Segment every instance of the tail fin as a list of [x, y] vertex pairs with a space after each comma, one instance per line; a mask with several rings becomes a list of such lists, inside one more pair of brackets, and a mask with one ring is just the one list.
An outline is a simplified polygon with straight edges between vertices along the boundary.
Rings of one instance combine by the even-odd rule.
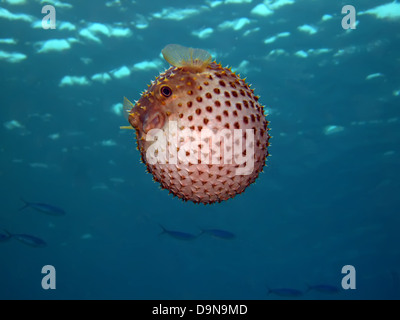
[[0, 229], [2, 231], [7, 234], [8, 237], [10, 238], [14, 235], [12, 234], [7, 230], [2, 228], [3, 229]]
[[21, 211], [26, 208], [30, 206], [30, 203], [26, 201], [22, 198], [19, 199], [23, 202], [24, 202], [24, 206], [22, 206], [22, 207], [17, 210], [20, 211]]
[[167, 231], [165, 228], [166, 227], [163, 227], [160, 223], [159, 225], [162, 229], [162, 231], [158, 234], [160, 235], [168, 232]]

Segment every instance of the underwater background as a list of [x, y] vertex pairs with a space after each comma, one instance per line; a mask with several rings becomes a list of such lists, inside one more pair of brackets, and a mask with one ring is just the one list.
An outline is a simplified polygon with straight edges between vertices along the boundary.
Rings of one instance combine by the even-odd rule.
[[[246, 0], [172, 1], [48, 1], [2, 0], [0, 4], [0, 71], [1, 102], [0, 179], [0, 299], [400, 299], [400, 126], [400, 3], [387, 1]], [[215, 205], [197, 205], [174, 198], [153, 181], [137, 151], [134, 131], [119, 129], [128, 124], [122, 113], [123, 96], [136, 101], [151, 81], [169, 66], [160, 55], [162, 47], [172, 43], [208, 50], [217, 61], [230, 66], [251, 84], [268, 114], [272, 137], [267, 166], [253, 185], [233, 199]], [[65, 211], [65, 215], [51, 215], [35, 210], [34, 205], [19, 211], [25, 204], [21, 200], [55, 206]], [[53, 265], [56, 271], [56, 289], [43, 290], [42, 284], [44, 265]], [[342, 289], [342, 268], [347, 265], [355, 268], [356, 289]], [[48, 4], [56, 9], [56, 29], [44, 29], [42, 7]], [[356, 11], [356, 29], [343, 29], [344, 5], [353, 5]], [[37, 247], [9, 234], [34, 236], [45, 241], [46, 246]], [[176, 239], [161, 228], [199, 235], [193, 240]], [[210, 229], [225, 230], [236, 235], [231, 238], [201, 232]]]

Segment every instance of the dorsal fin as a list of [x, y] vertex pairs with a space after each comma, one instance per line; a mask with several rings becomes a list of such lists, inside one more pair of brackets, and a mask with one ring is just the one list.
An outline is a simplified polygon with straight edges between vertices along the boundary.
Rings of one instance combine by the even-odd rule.
[[175, 44], [168, 44], [162, 51], [163, 56], [167, 62], [176, 67], [188, 67], [201, 70], [207, 67], [211, 63], [212, 59], [210, 53], [205, 50], [187, 47]]
[[132, 111], [132, 108], [134, 108], [134, 105], [125, 97], [124, 96], [123, 107], [123, 114], [126, 120], [129, 120], [129, 116]]

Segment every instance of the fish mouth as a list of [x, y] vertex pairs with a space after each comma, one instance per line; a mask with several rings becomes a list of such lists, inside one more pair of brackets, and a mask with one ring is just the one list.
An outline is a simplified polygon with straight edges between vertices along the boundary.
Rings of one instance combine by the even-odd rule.
[[146, 115], [144, 120], [143, 123], [143, 131], [147, 134], [150, 130], [155, 129], [160, 129], [164, 126], [165, 120], [165, 115], [158, 111], [150, 115]]
[[159, 129], [163, 128], [165, 121], [165, 116], [162, 112], [157, 111], [151, 114], [144, 112], [139, 112], [133, 109], [129, 116], [128, 120], [132, 127], [147, 134], [150, 130], [155, 129]]
[[135, 129], [146, 134], [153, 129], [160, 129], [164, 126], [166, 119], [166, 115], [157, 107], [153, 105], [148, 103], [147, 99], [139, 100], [129, 113], [128, 121]]

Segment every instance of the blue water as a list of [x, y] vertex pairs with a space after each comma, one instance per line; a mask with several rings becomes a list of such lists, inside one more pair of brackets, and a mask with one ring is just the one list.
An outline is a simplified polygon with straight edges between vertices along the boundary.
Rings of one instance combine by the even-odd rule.
[[[3, 0], [1, 7], [11, 13], [30, 15], [27, 19], [0, 17], [0, 39], [13, 38], [15, 43], [0, 43], [0, 51], [25, 54], [25, 58], [15, 62], [0, 58], [1, 115], [0, 166], [0, 229], [37, 236], [46, 241], [47, 247], [35, 248], [13, 239], [0, 243], [0, 299], [294, 299], [267, 293], [269, 288], [286, 288], [306, 291], [308, 285], [332, 285], [340, 288], [339, 293], [307, 292], [295, 299], [400, 299], [400, 166], [400, 111], [399, 18], [383, 19], [372, 14], [357, 14], [357, 28], [345, 31], [341, 25], [341, 8], [348, 2], [299, 0], [274, 9], [272, 14], [264, 16], [250, 12], [260, 1], [233, 3], [195, 1], [175, 2], [173, 9], [162, 1], [69, 1], [71, 8], [56, 2], [56, 30], [33, 27], [34, 22], [42, 19], [40, 0], [16, 6]], [[161, 49], [170, 42], [209, 50], [221, 64], [231, 66], [251, 83], [268, 111], [272, 138], [266, 169], [244, 193], [223, 203], [206, 206], [183, 202], [160, 189], [140, 161], [133, 131], [119, 129], [127, 120], [112, 108], [126, 97], [132, 100], [139, 99], [141, 91], [168, 65], [160, 56]], [[235, 238], [223, 239], [206, 234], [188, 242], [162, 233], [161, 225], [168, 229], [197, 234], [204, 228], [225, 230], [236, 234]], [[80, 32], [96, 21], [111, 28], [128, 28], [131, 34], [121, 37], [94, 33], [98, 40], [90, 39]], [[18, 212], [23, 205], [21, 197], [29, 201], [47, 203], [66, 210], [65, 216], [51, 216], [28, 208]], [[53, 265], [56, 271], [56, 289], [43, 290], [41, 283], [44, 265]], [[69, 38], [70, 49], [39, 52], [44, 40]], [[355, 289], [342, 289], [344, 265], [355, 266]], [[87, 84], [59, 85], [65, 75], [87, 78]], [[369, 0], [355, 6], [358, 13], [376, 7], [383, 3]], [[104, 83], [90, 79], [96, 73], [108, 73], [111, 79]], [[145, 61], [156, 61], [156, 67], [143, 70], [133, 65]], [[127, 65], [130, 75], [118, 77], [111, 72]], [[191, 32], [212, 28], [207, 37], [200, 38]], [[60, 30], [61, 22], [68, 22], [75, 26], [75, 30]], [[308, 24], [317, 31], [311, 34], [297, 28]], [[230, 28], [225, 22], [247, 17], [242, 27], [237, 20]], [[269, 44], [263, 40], [289, 31]], [[195, 9], [189, 17], [179, 9]], [[331, 14], [331, 19], [321, 21], [323, 14]]]

